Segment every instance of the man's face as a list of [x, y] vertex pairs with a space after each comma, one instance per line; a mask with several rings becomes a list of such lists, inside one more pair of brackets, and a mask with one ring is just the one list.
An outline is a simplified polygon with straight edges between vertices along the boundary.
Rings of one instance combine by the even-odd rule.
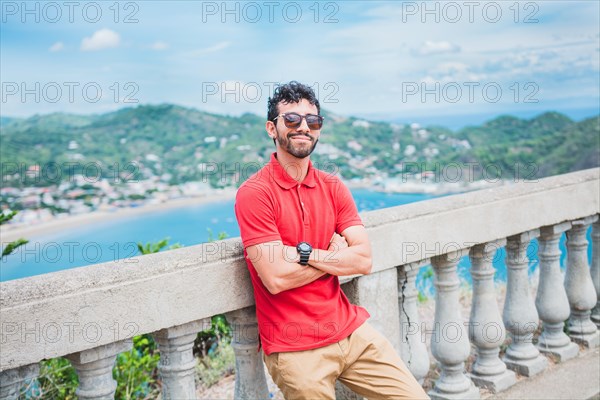
[[[267, 122], [267, 130], [270, 137], [276, 139], [278, 148], [297, 158], [304, 158], [309, 156], [314, 149], [318, 141], [320, 134], [320, 130], [311, 130], [308, 126], [304, 117], [299, 127], [293, 129], [286, 127], [283, 117], [279, 117], [273, 122]], [[303, 116], [307, 114], [318, 114], [317, 107], [304, 98], [299, 103], [279, 103], [278, 108], [279, 114], [294, 112]]]

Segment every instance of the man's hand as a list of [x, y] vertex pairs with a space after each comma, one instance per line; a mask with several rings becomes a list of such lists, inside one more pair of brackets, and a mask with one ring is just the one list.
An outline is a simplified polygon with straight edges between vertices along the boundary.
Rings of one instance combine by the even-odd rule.
[[329, 274], [339, 276], [348, 276], [358, 274], [369, 274], [372, 268], [371, 249], [367, 233], [365, 229], [362, 225], [357, 225], [346, 228], [341, 234], [334, 234], [331, 239], [330, 243], [327, 250], [314, 249], [309, 258], [309, 265]]

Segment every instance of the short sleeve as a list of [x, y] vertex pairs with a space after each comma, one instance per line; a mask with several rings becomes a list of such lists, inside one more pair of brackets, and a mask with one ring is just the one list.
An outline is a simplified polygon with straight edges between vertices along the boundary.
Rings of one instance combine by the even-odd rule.
[[336, 199], [337, 208], [336, 229], [336, 233], [341, 234], [347, 227], [358, 225], [363, 225], [362, 221], [359, 216], [355, 202], [349, 189], [340, 181], [338, 185]]
[[269, 197], [263, 190], [243, 185], [239, 189], [236, 195], [235, 206], [235, 212], [239, 227], [242, 241], [244, 248], [261, 243], [279, 240], [281, 239], [275, 220], [275, 211], [272, 203]]

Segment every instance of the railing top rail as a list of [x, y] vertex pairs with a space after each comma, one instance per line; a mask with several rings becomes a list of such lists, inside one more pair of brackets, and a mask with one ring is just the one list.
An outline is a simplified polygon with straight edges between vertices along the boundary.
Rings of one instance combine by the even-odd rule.
[[400, 221], [433, 214], [443, 213], [462, 208], [483, 205], [489, 205], [495, 202], [529, 196], [533, 194], [566, 187], [579, 185], [586, 182], [598, 181], [600, 177], [600, 168], [592, 168], [584, 170], [533, 180], [525, 180], [510, 182], [506, 185], [448, 196], [444, 196], [424, 201], [388, 208], [383, 212], [376, 210], [363, 213], [362, 215], [365, 226], [372, 227], [390, 224]]

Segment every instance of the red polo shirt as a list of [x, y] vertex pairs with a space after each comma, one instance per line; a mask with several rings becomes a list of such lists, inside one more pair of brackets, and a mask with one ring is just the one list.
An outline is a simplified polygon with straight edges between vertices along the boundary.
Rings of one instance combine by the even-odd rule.
[[[302, 241], [308, 241], [314, 248], [327, 249], [334, 231], [339, 234], [349, 227], [362, 224], [350, 191], [337, 177], [316, 169], [310, 162], [306, 178], [299, 184], [281, 167], [274, 152], [270, 162], [240, 186], [236, 196], [235, 209], [244, 248], [266, 242], [281, 240], [284, 245], [295, 246]], [[370, 316], [364, 308], [351, 304], [341, 289], [338, 277], [328, 274], [304, 286], [284, 291], [274, 295], [267, 290], [244, 251], [253, 284], [261, 343], [265, 353], [306, 350], [326, 346], [346, 338]]]

